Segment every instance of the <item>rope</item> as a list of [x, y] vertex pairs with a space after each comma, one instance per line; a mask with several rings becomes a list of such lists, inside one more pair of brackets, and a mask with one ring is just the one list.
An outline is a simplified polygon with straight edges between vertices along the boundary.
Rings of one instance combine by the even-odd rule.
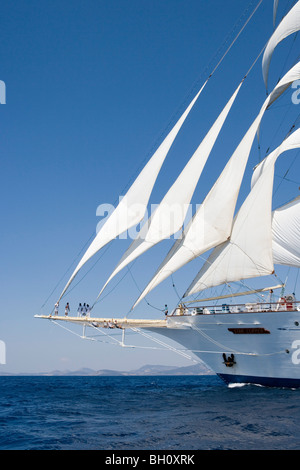
[[[235, 43], [250, 21], [263, 1], [264, 0], [260, 0], [252, 12], [225, 51], [209, 75], [207, 80], [212, 77], [212, 76], [221, 64]], [[72, 266], [79, 255], [78, 254], [72, 263], [60, 280], [58, 282], [45, 301], [41, 308], [43, 308], [49, 299], [56, 290], [61, 282]], [[239, 20], [235, 25], [230, 34], [232, 34], [233, 31], [241, 21], [243, 17], [247, 14], [253, 2], [250, 3], [242, 15]], [[226, 39], [221, 46], [214, 57], [211, 61], [212, 62], [224, 45], [228, 40], [229, 34]], [[140, 166], [137, 171], [138, 172], [144, 164], [147, 159], [148, 159], [150, 152], [149, 152]], [[86, 274], [73, 288], [77, 286], [84, 278], [94, 267], [97, 261], [90, 269]], [[127, 190], [133, 179], [133, 177], [123, 189], [123, 192]], [[92, 235], [81, 250], [80, 253], [82, 252], [84, 248], [89, 242], [93, 236]], [[162, 132], [159, 141], [166, 131], [167, 128]], [[174, 120], [175, 116], [170, 120], [169, 125]], [[155, 147], [153, 144], [151, 151]], [[204, 74], [205, 68], [201, 76]], [[197, 82], [197, 84], [200, 80], [200, 77]], [[208, 68], [209, 66], [205, 67]]]
[[[54, 324], [82, 339], [108, 344], [112, 346], [119, 346], [128, 348], [156, 350], [165, 350], [167, 349], [180, 355], [190, 360], [195, 363], [202, 363], [202, 360], [197, 360], [193, 358], [189, 355], [183, 351], [171, 346], [164, 342], [154, 338], [138, 329], [139, 328], [131, 328], [132, 331], [139, 334], [156, 343], [160, 344], [163, 348], [144, 346], [126, 345], [112, 336], [100, 330], [102, 334], [117, 342], [113, 343], [110, 341], [104, 341], [87, 336], [83, 336], [62, 325], [53, 320], [50, 321]], [[188, 324], [184, 324], [187, 326], [196, 331], [200, 334], [206, 339], [214, 344], [218, 347], [220, 347], [223, 352], [228, 352], [228, 348], [220, 343], [214, 340], [206, 334], [199, 328], [194, 325]], [[192, 349], [187, 351], [189, 351], [192, 353], [201, 353], [220, 354], [220, 350], [216, 351], [208, 350], [196, 350]], [[235, 350], [230, 349], [229, 352], [233, 352], [238, 355], [257, 356], [259, 355], [255, 353], [249, 353], [239, 352]], [[277, 352], [264, 354], [260, 354], [260, 356], [270, 356], [285, 353], [287, 352], [283, 350]], [[98, 328], [91, 325], [87, 325], [94, 327], [98, 332]]]
[[298, 268], [295, 282], [294, 291], [295, 294], [296, 290], [298, 280], [299, 272], [300, 271]]
[[[44, 302], [41, 307], [41, 309], [45, 306], [49, 299], [53, 294], [58, 287], [58, 286], [66, 275], [68, 273], [75, 262], [79, 257], [83, 251], [85, 247], [86, 247], [93, 237], [93, 235], [92, 235], [79, 252], [76, 257], [67, 269], [66, 271], [57, 283], [49, 295]], [[53, 308], [52, 312], [54, 310]]]
[[[82, 339], [94, 341], [109, 344], [115, 346], [117, 345], [123, 347], [130, 348], [143, 349], [160, 350], [164, 350], [168, 349], [173, 352], [175, 352], [192, 361], [196, 363], [200, 362], [197, 361], [187, 354], [182, 351], [175, 348], [161, 341], [154, 338], [147, 334], [142, 332], [137, 328], [131, 328], [131, 330], [161, 345], [163, 348], [144, 346], [126, 345], [121, 341], [117, 340], [117, 339], [101, 330], [100, 331], [102, 334], [114, 340], [117, 344], [111, 342], [98, 340], [93, 337], [83, 336], [62, 325], [58, 323], [54, 320], [51, 320], [52, 323], [56, 324], [56, 325]], [[98, 331], [100, 329], [89, 323], [88, 327], [89, 325]]]
[[276, 194], [280, 187], [283, 181], [285, 180], [287, 181], [286, 177], [293, 165], [300, 153], [300, 149], [295, 156], [292, 162], [284, 175], [284, 176], [281, 177], [281, 180], [277, 187], [274, 191], [274, 195]]
[[[206, 339], [218, 347], [223, 351], [228, 351], [228, 347], [223, 345], [220, 343], [214, 340], [206, 334], [199, 328], [194, 325], [190, 324], [187, 325], [191, 327], [191, 329], [195, 330]], [[285, 353], [287, 352], [285, 350], [279, 351], [273, 353], [261, 354], [254, 353], [240, 352], [235, 350], [230, 349], [230, 352], [234, 352], [234, 353], [239, 355], [254, 356], [270, 356]], [[199, 352], [216, 353], [220, 353], [220, 351], [207, 351], [195, 350], [191, 350], [191, 352]]]
[[140, 334], [148, 339], [149, 339], [159, 344], [164, 346], [166, 348], [181, 355], [186, 358], [193, 361], [194, 362], [200, 362], [193, 359], [193, 358], [182, 351], [177, 349], [176, 348], [169, 345], [160, 340], [154, 338], [138, 329], [139, 328], [131, 328], [131, 330], [135, 332]]
[[[260, 0], [255, 8], [245, 23], [225, 52], [211, 74], [212, 76], [217, 69], [223, 60], [235, 43], [241, 34], [252, 18], [261, 4], [262, 4], [263, 0]], [[247, 74], [251, 71], [252, 68], [255, 64], [258, 59], [258, 57]], [[249, 6], [248, 5], [247, 11], [249, 10]]]
[[176, 287], [175, 284], [173, 277], [173, 273], [172, 275], [171, 273], [172, 285], [177, 296], [178, 296], [179, 301], [180, 303], [183, 297], [180, 297], [179, 295]]

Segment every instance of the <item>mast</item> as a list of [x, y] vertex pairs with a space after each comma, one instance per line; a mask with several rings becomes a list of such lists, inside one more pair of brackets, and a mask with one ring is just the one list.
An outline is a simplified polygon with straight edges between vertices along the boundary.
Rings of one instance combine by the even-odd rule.
[[264, 0], [259, 0], [256, 6], [222, 56], [210, 74], [202, 87], [178, 121], [151, 158], [114, 211], [107, 220], [90, 245], [79, 262], [61, 294], [59, 300], [61, 299], [74, 279], [77, 274], [87, 261], [97, 253], [103, 247], [122, 233], [137, 224], [143, 219], [150, 196], [154, 185], [162, 165], [175, 139], [185, 120], [208, 81], [216, 71], [260, 6]]
[[274, 169], [277, 158], [284, 152], [300, 146], [300, 129], [289, 136], [265, 161], [260, 175], [254, 184], [252, 189], [235, 218], [230, 239], [218, 247], [213, 251], [184, 295], [187, 296], [213, 286], [217, 286], [225, 283], [237, 281], [244, 279], [265, 276], [274, 273], [272, 245], [272, 200]]
[[240, 187], [253, 142], [265, 112], [294, 81], [300, 78], [300, 61], [293, 68], [289, 70], [266, 99], [260, 111], [214, 185], [190, 222], [183, 232], [181, 239], [176, 240], [173, 246], [151, 280], [136, 301], [133, 308], [152, 290], [159, 284], [173, 273], [200, 255], [226, 241], [231, 235], [235, 207]]

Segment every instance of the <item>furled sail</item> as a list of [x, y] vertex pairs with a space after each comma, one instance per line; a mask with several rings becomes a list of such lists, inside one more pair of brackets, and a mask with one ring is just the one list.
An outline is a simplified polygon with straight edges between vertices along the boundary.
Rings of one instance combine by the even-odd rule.
[[268, 81], [269, 69], [273, 53], [277, 45], [283, 40], [290, 35], [300, 30], [300, 0], [299, 0], [283, 19], [271, 37], [266, 47], [263, 58], [262, 64], [263, 76], [266, 88], [267, 88]]
[[187, 164], [165, 196], [162, 201], [142, 228], [138, 236], [132, 243], [124, 254], [122, 258], [100, 292], [99, 297], [107, 285], [114, 276], [136, 258], [156, 244], [163, 240], [168, 238], [181, 229], [185, 219], [188, 207], [203, 169], [230, 110], [241, 87], [243, 82], [241, 82], [213, 125]]
[[159, 267], [154, 276], [134, 304], [133, 308], [152, 290], [159, 284], [173, 273], [195, 258], [212, 248], [226, 241], [231, 233], [234, 211], [239, 191], [245, 168], [255, 136], [265, 111], [281, 94], [295, 80], [300, 78], [300, 61], [285, 75], [265, 101], [258, 115], [237, 148], [225, 167], [219, 178], [190, 222], [183, 232], [181, 239], [177, 240]]
[[121, 234], [138, 223], [143, 219], [152, 190], [162, 165], [178, 133], [192, 108], [205, 86], [208, 80], [204, 84], [159, 147], [143, 169], [116, 208], [99, 231], [75, 269], [72, 275], [60, 296], [61, 298], [79, 271], [88, 260], [107, 244]]
[[273, 253], [274, 263], [277, 264], [286, 265], [300, 268], [300, 195], [298, 197], [273, 212], [272, 221], [273, 245]]
[[275, 28], [277, 13], [278, 8], [279, 0], [274, 0], [273, 13], [273, 24]]
[[256, 170], [258, 176], [253, 183], [252, 189], [235, 218], [230, 239], [219, 246], [215, 248], [185, 294], [187, 296], [208, 288], [230, 282], [239, 281], [244, 279], [268, 275], [274, 272], [272, 244], [272, 196], [274, 173], [274, 168], [277, 158], [284, 152], [300, 146], [300, 129], [291, 134], [274, 152], [272, 152]]

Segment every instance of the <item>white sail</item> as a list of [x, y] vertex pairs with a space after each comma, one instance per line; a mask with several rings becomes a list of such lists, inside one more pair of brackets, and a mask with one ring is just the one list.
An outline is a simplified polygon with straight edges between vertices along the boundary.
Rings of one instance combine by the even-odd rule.
[[268, 81], [269, 69], [273, 53], [277, 45], [283, 40], [290, 35], [300, 30], [300, 0], [296, 4], [288, 13], [281, 22], [271, 37], [266, 47], [263, 58], [262, 64], [263, 76], [266, 88], [267, 88]]
[[299, 148], [300, 136], [300, 129], [297, 129], [284, 140], [280, 146], [256, 166], [254, 169], [251, 181], [251, 187], [252, 189], [259, 178], [262, 174], [266, 166], [270, 164], [273, 164], [273, 160], [279, 158], [277, 157], [286, 151], [295, 149]]
[[273, 253], [274, 263], [277, 264], [286, 265], [300, 268], [300, 195], [298, 197], [273, 212], [272, 221], [273, 245]]
[[297, 130], [266, 158], [261, 166], [255, 170], [259, 174], [255, 180], [251, 191], [238, 213], [235, 219], [230, 240], [215, 248], [185, 294], [187, 296], [208, 288], [230, 282], [271, 274], [274, 270], [272, 244], [272, 195], [274, 172], [274, 166], [278, 157], [284, 152], [300, 146], [300, 130]]
[[133, 308], [152, 290], [159, 284], [173, 273], [195, 258], [199, 256], [203, 253], [227, 240], [231, 233], [234, 211], [239, 191], [245, 168], [255, 136], [265, 111], [295, 79], [300, 78], [300, 62], [285, 75], [265, 101], [258, 115], [235, 151], [219, 178], [190, 222], [182, 234], [182, 238], [177, 240], [159, 267], [152, 279], [143, 291], [135, 303]]
[[179, 119], [154, 154], [145, 166], [116, 208], [99, 231], [77, 266], [60, 296], [61, 298], [83, 265], [103, 247], [118, 236], [130, 228], [137, 224], [143, 219], [152, 190], [162, 165], [179, 131], [192, 108], [205, 86], [208, 80], [207, 80]]
[[230, 110], [241, 87], [243, 82], [241, 82], [213, 125], [187, 164], [165, 196], [162, 201], [142, 228], [138, 236], [132, 243], [109, 278], [100, 292], [99, 297], [107, 285], [115, 275], [136, 258], [161, 241], [168, 238], [182, 228], [191, 199], [203, 169]]
[[279, 0], [274, 0], [273, 13], [273, 24], [275, 28], [277, 13], [278, 8]]

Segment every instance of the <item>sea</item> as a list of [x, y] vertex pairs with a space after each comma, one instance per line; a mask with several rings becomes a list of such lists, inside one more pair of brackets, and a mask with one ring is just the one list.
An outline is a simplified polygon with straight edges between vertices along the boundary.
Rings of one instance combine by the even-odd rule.
[[122, 455], [122, 451], [163, 451], [185, 455], [187, 451], [214, 450], [298, 450], [300, 446], [300, 390], [294, 390], [247, 385], [229, 387], [215, 375], [199, 376], [85, 376], [78, 377], [32, 376], [0, 376], [0, 450], [101, 450], [111, 456]]

